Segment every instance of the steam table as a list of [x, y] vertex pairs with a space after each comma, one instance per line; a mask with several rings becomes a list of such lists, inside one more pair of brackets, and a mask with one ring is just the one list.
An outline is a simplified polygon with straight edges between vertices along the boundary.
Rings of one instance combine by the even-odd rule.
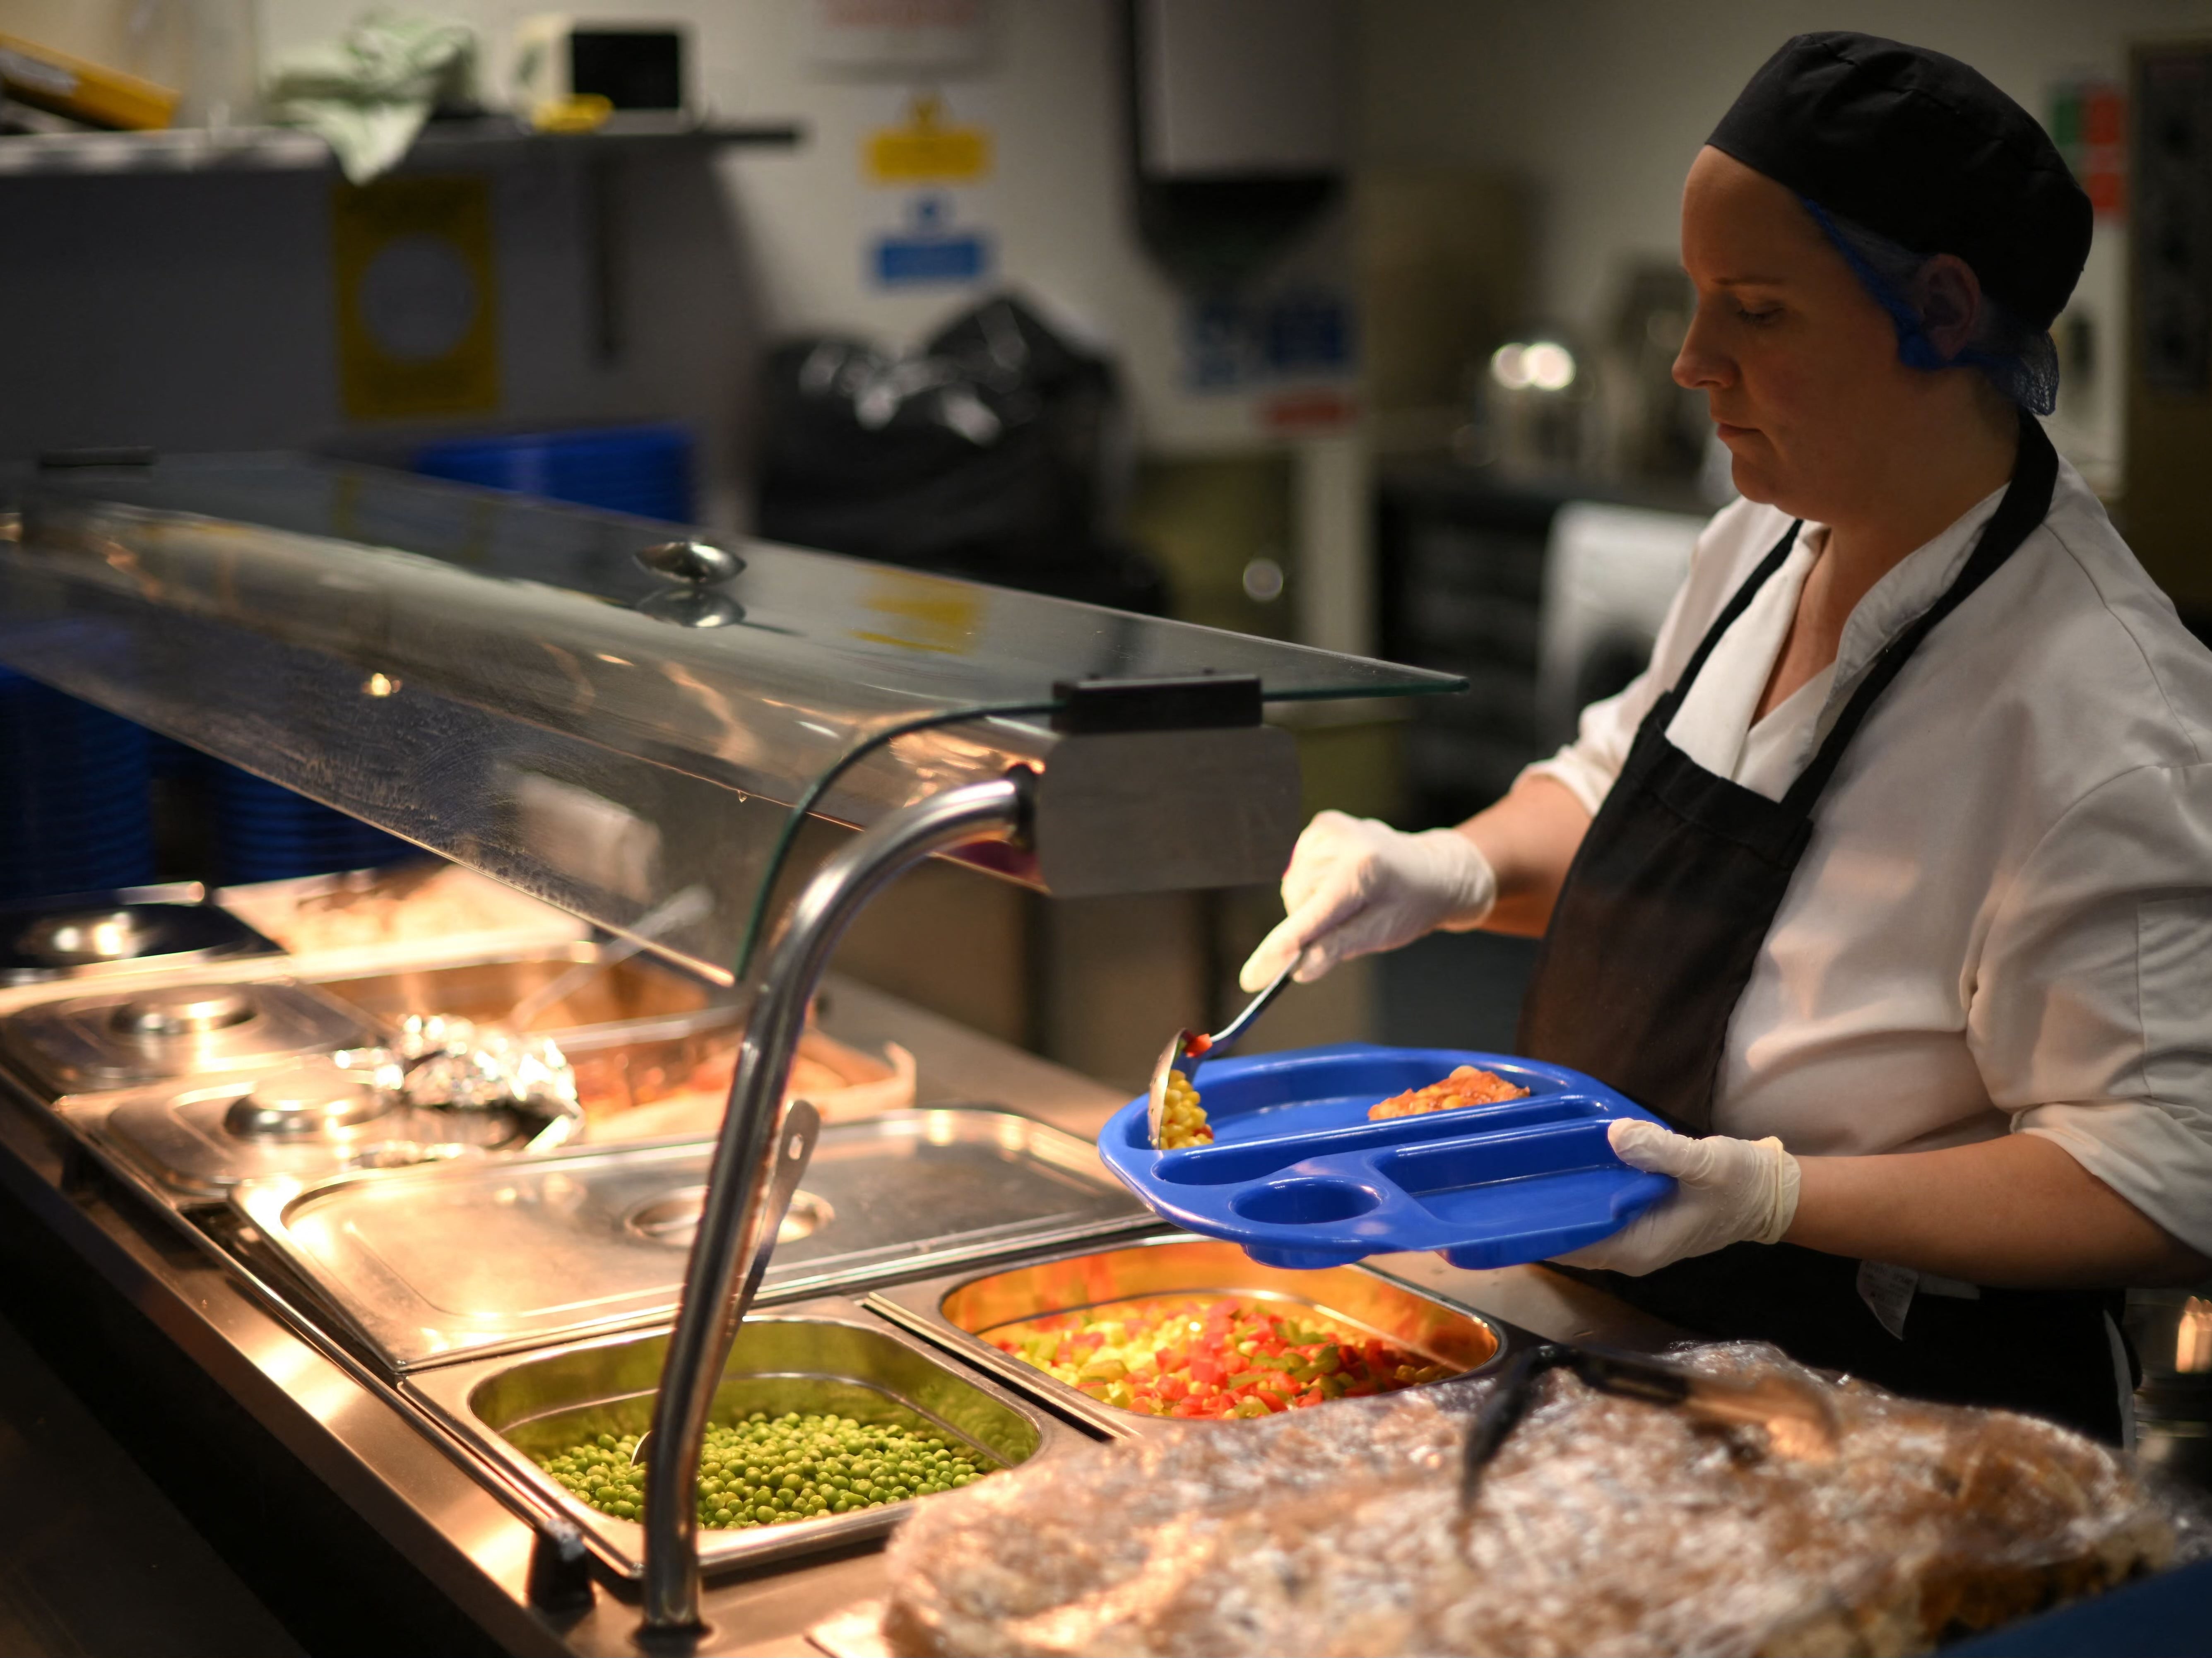
[[[172, 1619], [168, 1649], [335, 1653], [413, 1651], [635, 1655], [637, 1606], [595, 1583], [588, 1608], [555, 1616], [532, 1606], [528, 1589], [533, 1533], [376, 1384], [299, 1339], [210, 1257], [85, 1163], [51, 1119], [11, 1095], [0, 1095], [0, 1314], [17, 1326], [204, 1540], [203, 1546], [148, 1509], [118, 1515], [108, 1563], [114, 1598], [134, 1597], [149, 1631]], [[922, 1104], [1000, 1101], [1077, 1133], [1096, 1133], [1122, 1095], [849, 980], [830, 984], [824, 1025], [856, 1044], [896, 1041], [917, 1054]], [[715, 1632], [706, 1650], [747, 1654], [808, 1654], [807, 1628], [886, 1589], [880, 1552], [869, 1548], [793, 1569], [709, 1582], [705, 1609]], [[1388, 1260], [1390, 1271], [1545, 1336], [1650, 1348], [1674, 1333], [1595, 1292], [1534, 1267], [1464, 1273], [1429, 1255]], [[92, 1592], [46, 1611], [49, 1627], [30, 1639], [58, 1651], [112, 1649], [112, 1607]], [[126, 1474], [88, 1480], [78, 1532], [100, 1536], [97, 1502], [137, 1509], [144, 1486]], [[134, 1564], [158, 1558], [201, 1576], [166, 1585]], [[252, 1594], [207, 1570], [211, 1552]], [[52, 1433], [37, 1423], [15, 1422], [16, 1436]], [[26, 1396], [0, 1391], [0, 1412]]]

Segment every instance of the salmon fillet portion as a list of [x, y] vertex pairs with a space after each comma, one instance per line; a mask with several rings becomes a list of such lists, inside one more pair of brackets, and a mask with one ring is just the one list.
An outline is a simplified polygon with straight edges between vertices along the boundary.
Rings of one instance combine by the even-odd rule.
[[1441, 1081], [1395, 1096], [1369, 1108], [1369, 1119], [1377, 1121], [1486, 1104], [1499, 1103], [1528, 1096], [1529, 1090], [1511, 1084], [1495, 1073], [1471, 1066], [1462, 1066]]

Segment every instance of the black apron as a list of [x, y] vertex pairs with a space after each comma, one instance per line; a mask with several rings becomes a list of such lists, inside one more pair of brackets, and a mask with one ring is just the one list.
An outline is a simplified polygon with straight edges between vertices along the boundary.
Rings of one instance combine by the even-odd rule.
[[[1689, 1134], [1710, 1133], [1713, 1093], [1731, 1018], [1810, 837], [1815, 806], [1856, 730], [1913, 651], [2014, 551], [2049, 513], [2057, 459], [2039, 423], [2024, 414], [2014, 477], [1952, 588], [1878, 655], [1810, 764], [1778, 803], [1701, 768], [1667, 740], [1668, 727], [1717, 643], [1790, 554], [1801, 526], [1794, 524], [1715, 622], [1676, 684], [1650, 711], [1564, 881], [1522, 1012], [1517, 1051], [1593, 1075]], [[2119, 1303], [2108, 1292], [1980, 1290], [1978, 1299], [1919, 1293], [1911, 1297], [1900, 1337], [1891, 1334], [1858, 1292], [1860, 1262], [1794, 1246], [1741, 1243], [1636, 1278], [1611, 1272], [1574, 1272], [1651, 1313], [1711, 1338], [1768, 1339], [1808, 1364], [1850, 1372], [1912, 1397], [2006, 1406], [2051, 1418], [2112, 1441], [2121, 1436], [2120, 1405], [2106, 1316]]]

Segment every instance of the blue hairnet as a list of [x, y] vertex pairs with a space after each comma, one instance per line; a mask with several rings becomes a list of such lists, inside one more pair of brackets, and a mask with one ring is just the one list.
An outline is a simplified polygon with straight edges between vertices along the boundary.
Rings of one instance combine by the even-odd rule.
[[1891, 318], [1897, 332], [1900, 361], [1917, 369], [1974, 367], [2013, 403], [2040, 416], [2053, 412], [2059, 380], [2057, 354], [2050, 332], [2024, 325], [2005, 306], [1984, 293], [1974, 335], [1966, 348], [1947, 359], [1927, 336], [1922, 319], [1908, 297], [1909, 284], [1929, 257], [1828, 212], [1809, 198], [1799, 198], [1869, 293]]

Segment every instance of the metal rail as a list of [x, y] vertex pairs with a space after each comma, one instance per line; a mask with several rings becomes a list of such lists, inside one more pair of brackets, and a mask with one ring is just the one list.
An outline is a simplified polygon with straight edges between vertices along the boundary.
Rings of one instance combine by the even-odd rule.
[[761, 1226], [783, 1092], [812, 994], [838, 940], [856, 914], [898, 874], [932, 853], [978, 841], [1016, 838], [1029, 813], [1030, 773], [1023, 771], [1000, 780], [952, 789], [895, 811], [850, 841], [823, 865], [798, 897], [770, 950], [741, 1047], [656, 1400], [647, 1465], [642, 1637], [682, 1647], [702, 1631], [696, 1503], [699, 1462], [714, 1394], [745, 1305], [739, 1275]]

